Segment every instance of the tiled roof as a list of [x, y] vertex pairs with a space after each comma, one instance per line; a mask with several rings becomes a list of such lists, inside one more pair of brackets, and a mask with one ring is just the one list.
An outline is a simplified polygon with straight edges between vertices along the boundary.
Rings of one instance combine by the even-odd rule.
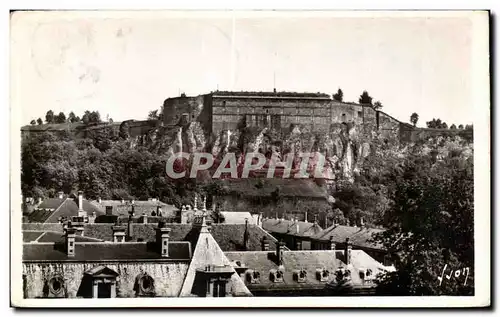
[[362, 227], [356, 227], [340, 225], [334, 225], [311, 237], [314, 239], [322, 241], [329, 241], [332, 236], [335, 243], [344, 243], [347, 237], [349, 238], [351, 243], [352, 243], [353, 247], [362, 247], [367, 248], [378, 249], [383, 250], [384, 248], [382, 244], [369, 241], [373, 238], [373, 234], [383, 232], [383, 229], [370, 228]]
[[[57, 223], [59, 221], [59, 217], [69, 217], [78, 215], [78, 205], [73, 199], [69, 198], [63, 199], [49, 199], [44, 202], [28, 216], [29, 222], [53, 223]], [[104, 214], [97, 208], [88, 201], [83, 199], [82, 203], [82, 207], [90, 217], [95, 212], [96, 216]], [[46, 209], [50, 207], [51, 211]], [[43, 207], [45, 203], [47, 207]], [[54, 208], [52, 207], [57, 206]]]
[[189, 260], [191, 254], [189, 242], [170, 242], [169, 247], [169, 258], [162, 258], [155, 243], [128, 242], [122, 243], [75, 243], [75, 257], [69, 259], [65, 251], [65, 245], [62, 243], [38, 243], [27, 243], [23, 244], [23, 261], [91, 261], [114, 260], [144, 260], [148, 259], [169, 260]]
[[263, 229], [269, 232], [274, 233], [286, 234], [303, 237], [309, 237], [314, 236], [318, 234], [324, 230], [316, 223], [310, 223], [306, 222], [276, 219], [266, 219], [262, 221], [262, 225]]
[[245, 224], [246, 220], [248, 219], [249, 224], [255, 224], [255, 221], [250, 212], [238, 212], [224, 211], [219, 212], [221, 213], [224, 218], [224, 223], [229, 224]]
[[263, 179], [259, 178], [240, 178], [238, 179], [225, 179], [223, 185], [229, 193], [229, 194], [236, 193], [244, 197], [259, 197], [270, 196], [274, 191], [278, 189], [281, 196], [288, 197], [327, 198], [327, 193], [325, 188], [316, 184], [314, 180], [310, 179], [297, 179], [267, 178]]

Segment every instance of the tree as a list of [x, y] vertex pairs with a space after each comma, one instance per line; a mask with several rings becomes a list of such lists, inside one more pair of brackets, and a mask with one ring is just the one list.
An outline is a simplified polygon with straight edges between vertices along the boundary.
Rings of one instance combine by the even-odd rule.
[[339, 88], [336, 94], [333, 94], [333, 99], [337, 101], [342, 102], [343, 100], [343, 91]]
[[461, 123], [458, 127], [458, 129], [462, 130], [463, 129], [464, 129], [463, 123], [462, 125]]
[[380, 101], [376, 101], [373, 106], [374, 111], [375, 110], [378, 110], [382, 108], [383, 106], [381, 102]]
[[362, 104], [372, 105], [372, 102], [373, 98], [369, 95], [367, 91], [363, 91], [359, 98], [359, 103]]
[[90, 121], [90, 111], [87, 110], [82, 117], [82, 121], [84, 124], [88, 124]]
[[[408, 157], [392, 171], [393, 185], [390, 191], [390, 196], [393, 201], [385, 216], [387, 230], [377, 235], [374, 240], [381, 242], [395, 257], [396, 271], [378, 277], [378, 292], [382, 295], [400, 295], [405, 296], [428, 295], [472, 295], [474, 291], [473, 273], [474, 259], [474, 185], [472, 156], [467, 158], [450, 155], [439, 161], [433, 161], [431, 157], [423, 155], [413, 155]], [[447, 269], [446, 274], [460, 270], [459, 278], [454, 273], [454, 280], [440, 279], [446, 265]], [[465, 267], [469, 270], [467, 280], [464, 271]]]
[[71, 111], [68, 116], [68, 120], [72, 123], [73, 123], [77, 122], [77, 118], [74, 113], [75, 112]]
[[454, 124], [453, 123], [450, 127], [450, 129], [454, 129], [453, 130], [457, 129], [456, 125]]
[[148, 120], [157, 120], [159, 119], [158, 110], [153, 110], [148, 113]]
[[37, 124], [35, 123], [37, 122], [33, 119], [34, 120], [31, 120], [30, 124], [33, 125]]
[[40, 118], [38, 118], [37, 121], [38, 125], [42, 125], [43, 124], [43, 120]]
[[46, 124], [47, 122], [49, 124], [54, 123], [54, 114], [52, 110], [48, 110], [50, 111], [47, 111], [45, 118], [46, 118]]
[[89, 122], [92, 123], [97, 123], [101, 122], [101, 118], [99, 113], [98, 111], [94, 111], [90, 113], [89, 118]]
[[468, 125], [468, 123], [465, 127], [465, 130], [473, 130], [473, 125]]
[[433, 118], [432, 120], [426, 123], [428, 128], [443, 129], [447, 129], [448, 127], [446, 123], [441, 121], [441, 119], [435, 119]]
[[416, 127], [416, 125], [419, 119], [419, 115], [415, 112], [413, 113], [412, 113], [410, 117], [410, 122], [414, 125], [412, 126]]
[[60, 112], [55, 118], [55, 123], [65, 123], [66, 121], [66, 117], [64, 113], [62, 112]]

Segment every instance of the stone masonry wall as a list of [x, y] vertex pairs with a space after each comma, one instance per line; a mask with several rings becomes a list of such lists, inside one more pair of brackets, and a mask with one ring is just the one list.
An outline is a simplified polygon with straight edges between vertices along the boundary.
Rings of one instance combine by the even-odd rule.
[[180, 292], [188, 266], [187, 262], [174, 263], [144, 262], [88, 262], [84, 263], [72, 262], [34, 263], [23, 263], [23, 270], [25, 285], [24, 289], [26, 298], [38, 298], [44, 296], [44, 289], [46, 282], [54, 276], [61, 276], [64, 281], [64, 286], [67, 298], [75, 298], [80, 296], [79, 291], [85, 271], [99, 265], [103, 265], [119, 273], [116, 286], [116, 297], [135, 297], [134, 286], [137, 276], [145, 272], [154, 279], [156, 296], [167, 297], [176, 297]]

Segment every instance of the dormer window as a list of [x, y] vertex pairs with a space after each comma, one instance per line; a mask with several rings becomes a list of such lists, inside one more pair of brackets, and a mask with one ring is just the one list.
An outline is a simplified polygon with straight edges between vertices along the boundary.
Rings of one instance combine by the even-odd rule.
[[260, 274], [258, 271], [248, 270], [246, 273], [246, 280], [248, 284], [256, 284], [260, 282]]
[[295, 270], [293, 274], [294, 280], [299, 283], [303, 283], [306, 282], [307, 272], [304, 270]]
[[316, 272], [316, 276], [318, 280], [322, 282], [326, 282], [328, 279], [330, 275], [330, 272], [326, 269], [317, 269]]
[[283, 277], [284, 273], [283, 271], [279, 269], [277, 270], [274, 269], [270, 271], [270, 279], [271, 281], [276, 283], [283, 282]]
[[341, 283], [344, 282], [351, 280], [351, 271], [345, 268], [341, 268], [336, 271], [336, 277], [337, 283]]

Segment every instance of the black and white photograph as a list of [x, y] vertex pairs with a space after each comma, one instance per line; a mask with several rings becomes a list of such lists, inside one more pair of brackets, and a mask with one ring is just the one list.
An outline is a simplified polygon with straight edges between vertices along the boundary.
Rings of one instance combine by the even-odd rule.
[[11, 211], [11, 304], [17, 307], [484, 307], [491, 305], [489, 15], [486, 11], [86, 11], [11, 11], [10, 21]]

